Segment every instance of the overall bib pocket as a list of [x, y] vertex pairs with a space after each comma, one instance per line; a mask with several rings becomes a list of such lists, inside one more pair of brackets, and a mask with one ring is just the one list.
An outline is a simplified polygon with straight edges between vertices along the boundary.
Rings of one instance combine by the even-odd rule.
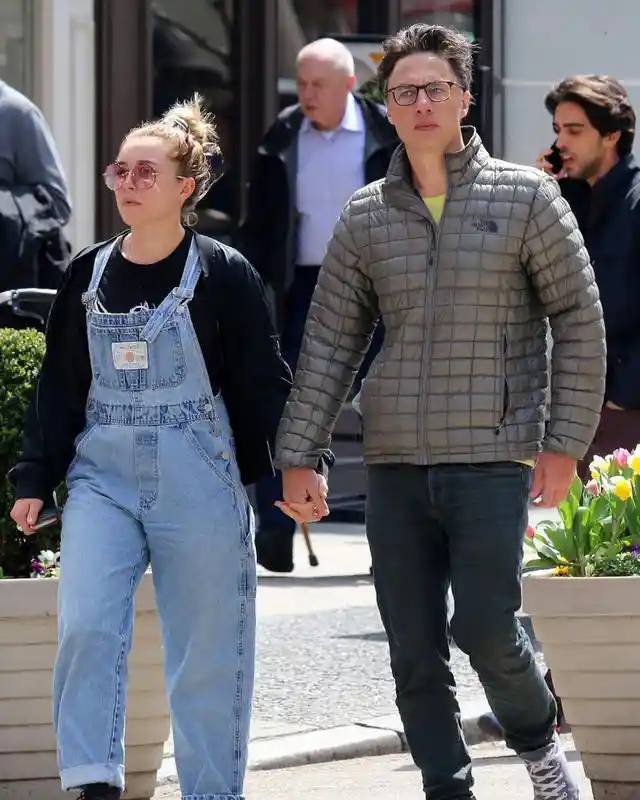
[[92, 324], [91, 331], [96, 351], [93, 367], [93, 377], [97, 384], [105, 388], [128, 391], [139, 391], [172, 388], [178, 386], [185, 380], [186, 366], [184, 351], [178, 326], [175, 322], [169, 322], [160, 330], [153, 348], [147, 347], [147, 343], [141, 340], [142, 327], [120, 327], [115, 329]]

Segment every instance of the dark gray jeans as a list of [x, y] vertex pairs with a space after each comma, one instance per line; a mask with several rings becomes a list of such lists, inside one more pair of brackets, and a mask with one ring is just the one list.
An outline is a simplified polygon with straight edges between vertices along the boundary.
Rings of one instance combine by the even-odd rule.
[[[470, 757], [464, 741], [454, 679], [449, 667], [449, 637], [467, 654], [485, 690], [490, 705], [505, 732], [506, 743], [519, 754], [545, 746], [553, 736], [556, 713], [555, 702], [537, 666], [530, 640], [515, 617], [521, 603], [522, 546], [527, 520], [530, 468], [516, 462], [470, 465], [462, 464], [421, 467], [409, 465], [374, 465], [367, 469], [367, 533], [371, 550], [378, 605], [389, 642], [391, 666], [396, 685], [397, 703], [412, 756], [422, 773], [425, 793], [429, 800], [473, 799]], [[447, 623], [447, 591], [451, 585], [455, 607], [450, 629]]]

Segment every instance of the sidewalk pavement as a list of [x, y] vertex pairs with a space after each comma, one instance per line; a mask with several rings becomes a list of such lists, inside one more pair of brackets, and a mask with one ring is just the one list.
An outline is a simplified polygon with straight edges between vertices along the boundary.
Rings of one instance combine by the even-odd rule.
[[[343, 608], [374, 605], [374, 593], [368, 573], [369, 557], [363, 526], [326, 523], [314, 526], [314, 546], [320, 558], [320, 567], [309, 567], [301, 535], [296, 538], [296, 571], [291, 575], [276, 576], [259, 569], [260, 585], [258, 593], [259, 618], [266, 619], [290, 612], [292, 605], [298, 614], [317, 614], [338, 604]], [[401, 723], [397, 714], [356, 719], [350, 724], [321, 728], [301, 720], [293, 722], [260, 719], [255, 713], [252, 726], [249, 770], [276, 770], [303, 765], [401, 753], [407, 750]], [[490, 710], [484, 698], [460, 702], [465, 736], [470, 746], [486, 742], [488, 737], [478, 726], [478, 717]], [[177, 780], [171, 738], [165, 748], [165, 757], [158, 776], [161, 785]], [[557, 512], [531, 509], [530, 518], [532, 523], [555, 516]], [[348, 576], [361, 579], [349, 585], [340, 584], [340, 579]]]
[[[419, 773], [407, 754], [401, 754], [263, 772], [249, 772], [245, 789], [250, 800], [284, 800], [303, 797], [307, 800], [332, 800], [337, 796], [352, 800], [424, 800]], [[532, 789], [524, 767], [516, 757], [502, 745], [495, 743], [475, 747], [472, 751], [475, 781], [474, 792], [478, 800], [532, 800]], [[593, 800], [593, 795], [570, 737], [564, 737], [572, 772], [580, 784], [581, 800]], [[179, 800], [180, 794], [176, 784], [159, 787], [153, 800]]]
[[[249, 771], [266, 771], [373, 756], [382, 756], [404, 753], [408, 750], [400, 717], [396, 714], [357, 721], [352, 724], [324, 729], [315, 729], [277, 724], [252, 726], [249, 762]], [[472, 746], [491, 741], [492, 737], [478, 727], [478, 717], [490, 709], [485, 700], [469, 703], [461, 709], [464, 734], [468, 745]], [[172, 784], [177, 780], [176, 769], [170, 740], [158, 776], [158, 785]]]

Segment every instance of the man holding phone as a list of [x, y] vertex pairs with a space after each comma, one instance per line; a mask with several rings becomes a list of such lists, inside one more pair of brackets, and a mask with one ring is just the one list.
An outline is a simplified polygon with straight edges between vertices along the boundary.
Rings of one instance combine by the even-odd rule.
[[[551, 147], [539, 155], [535, 166], [558, 180], [559, 187], [577, 219], [594, 268], [602, 302], [607, 344], [607, 375], [605, 399], [598, 428], [591, 446], [579, 465], [579, 473], [584, 480], [589, 477], [589, 466], [594, 455], [604, 455], [622, 447], [632, 450], [640, 441], [640, 269], [640, 167], [631, 153], [635, 132], [636, 117], [626, 91], [618, 81], [606, 76], [576, 76], [563, 79], [545, 98], [545, 106], [553, 118], [553, 129], [557, 137]], [[497, 733], [500, 727], [494, 715], [490, 713], [481, 717], [480, 726]], [[559, 727], [564, 724], [562, 704], [556, 695]], [[548, 670], [544, 678], [555, 695], [551, 674]]]
[[582, 478], [588, 475], [590, 462], [595, 454], [603, 455], [621, 447], [632, 449], [640, 442], [640, 269], [640, 166], [631, 152], [635, 136], [636, 116], [626, 91], [619, 81], [607, 76], [590, 75], [564, 78], [546, 97], [545, 106], [553, 118], [553, 129], [557, 137], [553, 147], [538, 156], [536, 166], [557, 178], [562, 193], [577, 218], [594, 267], [602, 304], [607, 338], [607, 378], [605, 400], [598, 429], [590, 449], [580, 465]]

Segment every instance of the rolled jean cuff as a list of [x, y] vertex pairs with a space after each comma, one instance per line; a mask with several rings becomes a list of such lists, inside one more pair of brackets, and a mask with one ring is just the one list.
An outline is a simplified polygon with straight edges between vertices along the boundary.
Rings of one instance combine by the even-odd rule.
[[182, 796], [182, 800], [247, 800], [244, 794], [218, 794], [186, 794]]
[[89, 784], [104, 783], [124, 790], [124, 765], [114, 764], [92, 764], [68, 768], [62, 770], [60, 776], [63, 791], [70, 791], [80, 789]]

